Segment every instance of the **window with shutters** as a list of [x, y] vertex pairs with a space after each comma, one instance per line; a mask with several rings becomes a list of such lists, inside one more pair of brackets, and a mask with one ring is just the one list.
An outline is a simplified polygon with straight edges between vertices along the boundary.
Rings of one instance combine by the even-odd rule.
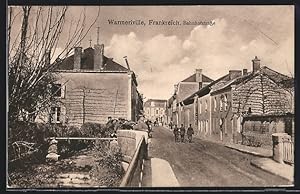
[[228, 102], [227, 95], [226, 93], [224, 96], [224, 110], [227, 110], [228, 106]]
[[199, 112], [201, 115], [202, 111], [202, 102], [200, 100], [199, 107]]
[[223, 109], [223, 103], [224, 97], [225, 96], [221, 95], [220, 100], [220, 111], [224, 110]]
[[216, 113], [217, 109], [217, 100], [215, 96], [214, 98], [214, 110]]

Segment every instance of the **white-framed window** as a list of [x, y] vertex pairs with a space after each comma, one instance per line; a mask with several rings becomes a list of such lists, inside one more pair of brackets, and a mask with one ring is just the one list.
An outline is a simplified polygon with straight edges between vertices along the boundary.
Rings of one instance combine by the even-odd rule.
[[200, 130], [202, 133], [203, 129], [203, 123], [204, 122], [200, 121]]
[[217, 100], [215, 96], [214, 99], [214, 111], [217, 111]]
[[207, 112], [208, 108], [208, 102], [209, 101], [205, 100], [205, 112]]
[[220, 101], [220, 111], [224, 110], [223, 109], [223, 100], [224, 96], [222, 95], [221, 94]]
[[50, 122], [53, 123], [61, 123], [61, 107], [51, 107], [50, 118]]
[[200, 100], [199, 105], [199, 112], [201, 115], [202, 111], [202, 102]]
[[224, 97], [224, 110], [227, 110], [228, 104], [227, 94], [225, 94]]

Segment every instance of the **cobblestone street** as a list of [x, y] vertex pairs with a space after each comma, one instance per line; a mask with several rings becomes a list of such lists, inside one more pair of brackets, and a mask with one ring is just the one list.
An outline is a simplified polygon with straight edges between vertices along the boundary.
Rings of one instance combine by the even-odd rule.
[[[173, 133], [168, 129], [161, 127], [156, 127], [154, 130], [153, 137], [151, 141], [149, 156], [152, 158], [160, 158], [169, 162], [181, 187], [207, 187], [218, 186], [264, 186], [289, 185], [290, 183], [282, 178], [263, 171], [251, 165], [250, 161], [258, 157], [236, 151], [215, 143], [209, 142], [194, 138], [193, 143], [175, 143], [174, 140]], [[151, 186], [151, 179], [146, 176], [145, 179], [145, 186]]]

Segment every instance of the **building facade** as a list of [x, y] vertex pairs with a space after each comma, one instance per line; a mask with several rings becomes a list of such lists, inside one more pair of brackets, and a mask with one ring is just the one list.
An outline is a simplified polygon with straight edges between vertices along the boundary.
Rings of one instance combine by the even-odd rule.
[[188, 126], [191, 122], [194, 123], [193, 120], [195, 112], [193, 107], [191, 106], [186, 106], [183, 104], [183, 100], [200, 89], [210, 84], [213, 80], [202, 73], [202, 69], [196, 69], [194, 74], [183, 80], [174, 86], [174, 93], [170, 99], [168, 101], [167, 111], [168, 113], [167, 120], [172, 123], [178, 125], [185, 124], [183, 125]]
[[166, 124], [167, 120], [166, 115], [167, 100], [155, 99], [148, 99], [144, 104], [144, 112], [145, 118], [152, 121], [152, 122], [156, 121], [163, 125]]
[[[261, 67], [259, 58], [255, 57], [252, 61], [252, 71], [247, 72], [247, 69], [239, 70], [230, 70], [229, 73], [207, 85], [178, 103], [182, 105], [179, 111], [178, 115], [184, 115], [183, 120], [193, 125], [194, 129], [197, 129], [197, 135], [217, 140], [229, 142], [237, 142], [241, 141], [243, 130], [243, 120], [250, 115], [255, 116], [261, 116], [265, 119], [266, 115], [271, 118], [283, 117], [277, 115], [294, 114], [294, 89], [293, 78], [287, 76], [273, 70], [265, 66]], [[291, 122], [285, 126], [292, 126]], [[279, 129], [276, 131], [285, 131]], [[288, 131], [293, 129], [284, 129]]]
[[53, 105], [47, 117], [44, 112], [43, 118], [52, 123], [58, 123], [72, 125], [81, 125], [86, 122], [107, 123], [108, 117], [115, 118], [122, 118], [134, 121], [137, 121], [143, 110], [143, 106], [142, 97], [137, 89], [137, 80], [134, 72], [113, 61], [111, 58], [104, 57], [104, 45], [97, 45], [93, 48], [89, 47], [82, 52], [82, 48], [77, 46], [74, 50], [74, 54], [68, 57], [55, 65], [54, 75], [58, 78], [53, 91], [55, 96], [59, 99], [57, 103]]

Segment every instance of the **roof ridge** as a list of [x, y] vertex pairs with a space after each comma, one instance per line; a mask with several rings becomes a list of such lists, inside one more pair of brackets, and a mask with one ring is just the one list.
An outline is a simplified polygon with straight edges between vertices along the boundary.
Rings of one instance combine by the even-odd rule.
[[294, 79], [293, 78], [279, 72], [272, 69], [265, 65], [266, 66], [261, 67], [262, 71], [264, 69], [262, 68], [267, 69], [271, 71], [284, 77], [286, 77], [290, 79]]

